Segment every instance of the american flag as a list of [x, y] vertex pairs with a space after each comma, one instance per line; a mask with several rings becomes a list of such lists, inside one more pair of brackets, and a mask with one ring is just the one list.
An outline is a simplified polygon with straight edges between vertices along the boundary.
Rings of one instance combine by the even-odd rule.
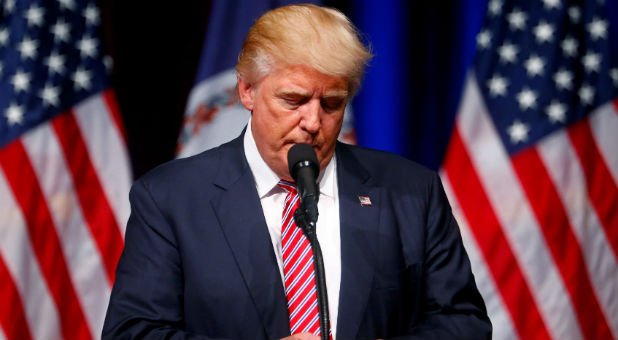
[[618, 143], [618, 70], [609, 35], [609, 26], [603, 1], [512, 1], [490, 0], [484, 26], [477, 37], [477, 56], [468, 78], [442, 171], [442, 177], [464, 238], [479, 288], [485, 299], [497, 339], [616, 339], [618, 335]]
[[4, 304], [0, 311], [0, 338], [19, 339], [88, 339], [99, 338], [114, 277], [114, 270], [123, 245], [124, 226], [129, 213], [128, 194], [131, 178], [125, 138], [114, 94], [109, 86], [107, 75], [110, 66], [103, 54], [99, 38], [100, 16], [94, 1], [65, 0], [53, 1], [0, 0], [0, 300]]

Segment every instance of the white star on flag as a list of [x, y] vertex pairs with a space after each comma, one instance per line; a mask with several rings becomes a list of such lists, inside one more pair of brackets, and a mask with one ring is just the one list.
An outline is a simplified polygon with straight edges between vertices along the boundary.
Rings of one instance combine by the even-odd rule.
[[18, 70], [11, 80], [12, 83], [14, 87], [15, 92], [27, 91], [29, 89], [30, 81], [30, 75], [27, 73]]
[[498, 52], [500, 56], [500, 60], [503, 62], [510, 63], [514, 63], [516, 60], [516, 56], [518, 52], [518, 48], [514, 45], [507, 42], [506, 42], [501, 46], [499, 47]]
[[9, 34], [8, 29], [4, 27], [0, 28], [0, 46], [4, 46], [8, 42]]
[[528, 88], [524, 88], [521, 92], [519, 92], [517, 96], [517, 100], [519, 103], [520, 107], [522, 111], [533, 108], [536, 106], [537, 94], [533, 91]]
[[552, 103], [546, 107], [546, 112], [549, 118], [552, 123], [561, 122], [565, 122], [566, 118], [566, 106], [563, 104], [557, 101], [552, 101]]
[[36, 55], [36, 50], [38, 46], [37, 42], [31, 39], [26, 37], [23, 41], [19, 43], [19, 45], [17, 49], [20, 51], [21, 57], [23, 59], [28, 58], [33, 59]]
[[74, 10], [75, 6], [75, 4], [73, 0], [58, 0], [58, 1], [60, 5], [61, 9], [65, 9]]
[[54, 41], [59, 41], [68, 42], [70, 38], [70, 25], [62, 20], [63, 19], [60, 19], [51, 27], [51, 31], [54, 36]]
[[579, 21], [581, 17], [581, 12], [579, 8], [575, 6], [569, 7], [568, 14], [572, 22], [576, 23], [579, 22]]
[[610, 76], [612, 79], [614, 86], [618, 87], [618, 68], [613, 68], [615, 69], [611, 69], [610, 74]]
[[74, 88], [77, 90], [83, 89], [87, 90], [90, 86], [91, 76], [89, 72], [85, 70], [80, 66], [77, 69], [73, 74], [72, 79], [74, 82]]
[[497, 0], [491, 0], [488, 5], [489, 13], [493, 16], [495, 16], [501, 13], [501, 11], [503, 4], [501, 1]]
[[544, 6], [547, 9], [551, 9], [560, 8], [561, 4], [560, 5], [560, 0], [543, 0]]
[[64, 71], [64, 56], [62, 55], [57, 54], [56, 52], [52, 52], [49, 57], [44, 60], [44, 64], [48, 66], [49, 72], [51, 74], [62, 74]]
[[99, 12], [99, 10], [95, 7], [93, 5], [89, 5], [83, 12], [83, 16], [85, 17], [87, 25], [98, 25], [100, 21]]
[[52, 105], [57, 107], [59, 104], [59, 89], [58, 87], [54, 87], [49, 84], [46, 84], [40, 93], [40, 97], [42, 98], [44, 105]]
[[594, 89], [590, 86], [586, 84], [583, 84], [578, 93], [581, 101], [585, 104], [591, 104], [593, 100], [594, 96]]
[[564, 54], [569, 57], [573, 57], [576, 56], [578, 47], [578, 42], [574, 39], [571, 37], [567, 37], [562, 41], [561, 46], [562, 49]]
[[103, 63], [105, 67], [107, 72], [110, 74], [113, 66], [113, 60], [109, 55], [105, 55], [103, 58]]
[[534, 32], [535, 36], [538, 43], [550, 42], [553, 38], [554, 30], [553, 26], [543, 21], [536, 26], [535, 25]]
[[528, 136], [529, 128], [528, 124], [523, 123], [519, 120], [515, 120], [513, 124], [509, 126], [507, 130], [510, 137], [512, 143], [524, 142], [527, 140]]
[[534, 76], [543, 74], [543, 70], [545, 63], [543, 59], [535, 55], [532, 55], [525, 63], [525, 67], [529, 76], [532, 77]]
[[600, 38], [606, 38], [608, 25], [607, 21], [599, 19], [600, 18], [594, 18], [592, 22], [587, 25], [588, 30], [593, 40], [596, 40]]
[[558, 89], [571, 89], [572, 87], [573, 76], [572, 73], [564, 69], [561, 69], [555, 73], [553, 78], [555, 82]]
[[15, 5], [15, 1], [13, 0], [6, 0], [6, 2], [4, 4], [4, 9], [7, 14], [13, 11]]
[[23, 107], [17, 105], [13, 103], [6, 109], [5, 113], [5, 117], [6, 117], [9, 124], [12, 125], [17, 124], [21, 124], [23, 120]]
[[525, 13], [518, 9], [514, 9], [508, 16], [509, 27], [514, 30], [523, 30], [525, 27], [525, 23], [527, 19], [527, 17]]
[[506, 87], [508, 86], [508, 82], [509, 81], [504, 78], [497, 74], [492, 77], [492, 78], [488, 80], [488, 86], [490, 89], [490, 94], [495, 97], [496, 96], [504, 96], [506, 92]]
[[589, 52], [583, 57], [583, 61], [582, 62], [587, 72], [598, 72], [599, 70], [601, 60], [600, 59], [600, 55], [595, 53]]
[[86, 56], [87, 57], [95, 57], [96, 55], [96, 40], [88, 37], [83, 38], [77, 42], [77, 47], [80, 51], [80, 56], [82, 57]]
[[489, 46], [491, 39], [491, 34], [489, 31], [485, 30], [482, 30], [477, 36], [477, 46], [483, 49]]
[[29, 9], [26, 11], [25, 16], [28, 26], [32, 26], [35, 25], [40, 27], [43, 23], [43, 18], [44, 12], [42, 8], [34, 5], [31, 5]]

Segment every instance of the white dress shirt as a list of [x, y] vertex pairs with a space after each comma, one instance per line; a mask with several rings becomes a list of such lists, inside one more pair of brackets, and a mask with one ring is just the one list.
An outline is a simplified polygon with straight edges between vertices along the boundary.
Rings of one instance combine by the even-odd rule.
[[[319, 217], [316, 228], [317, 237], [322, 251], [325, 270], [331, 328], [333, 339], [336, 339], [336, 331], [341, 273], [340, 228], [336, 160], [335, 155], [318, 178], [320, 193], [318, 204]], [[244, 149], [247, 161], [252, 172], [275, 253], [283, 283], [283, 266], [281, 240], [281, 232], [282, 214], [285, 203], [286, 192], [276, 184], [281, 180], [268, 166], [259, 153], [251, 129], [251, 121], [250, 119], [244, 136]]]

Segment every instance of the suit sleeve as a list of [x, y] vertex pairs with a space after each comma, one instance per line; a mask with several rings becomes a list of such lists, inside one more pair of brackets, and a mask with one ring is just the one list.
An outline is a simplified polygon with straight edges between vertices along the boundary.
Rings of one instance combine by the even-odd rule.
[[[478, 339], [491, 338], [492, 327], [482, 298], [477, 289], [466, 252], [463, 245], [458, 225], [454, 218], [439, 177], [434, 172], [427, 198], [428, 205], [427, 210], [425, 232], [425, 249], [423, 269], [423, 292], [422, 311], [416, 322], [411, 324], [406, 335], [401, 338], [419, 338]], [[411, 234], [403, 237], [413, 237]]]
[[137, 181], [133, 186], [130, 194], [131, 212], [126, 231], [125, 246], [116, 270], [116, 276], [102, 333], [102, 339], [132, 339], [137, 338], [160, 339], [198, 339], [200, 336], [183, 332], [183, 291], [182, 268], [176, 240], [172, 228], [158, 207], [143, 181]]

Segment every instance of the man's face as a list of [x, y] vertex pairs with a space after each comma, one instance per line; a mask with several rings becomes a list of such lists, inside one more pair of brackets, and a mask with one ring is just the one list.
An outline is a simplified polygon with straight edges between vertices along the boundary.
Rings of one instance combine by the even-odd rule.
[[348, 84], [345, 78], [326, 75], [310, 67], [297, 65], [278, 68], [254, 84], [249, 84], [242, 79], [238, 79], [241, 102], [247, 109], [252, 111], [252, 131], [259, 151], [262, 157], [272, 170], [282, 179], [291, 180], [288, 170], [287, 159], [288, 150], [296, 143], [306, 143], [312, 146], [317, 155], [321, 171], [325, 168], [333, 155], [336, 141], [342, 125], [344, 111], [348, 97]]

